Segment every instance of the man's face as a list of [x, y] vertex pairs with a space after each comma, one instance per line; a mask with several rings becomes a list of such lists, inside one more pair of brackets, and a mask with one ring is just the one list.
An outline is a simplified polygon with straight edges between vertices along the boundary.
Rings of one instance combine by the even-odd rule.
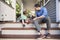
[[36, 12], [37, 11], [41, 9], [40, 7], [35, 7]]

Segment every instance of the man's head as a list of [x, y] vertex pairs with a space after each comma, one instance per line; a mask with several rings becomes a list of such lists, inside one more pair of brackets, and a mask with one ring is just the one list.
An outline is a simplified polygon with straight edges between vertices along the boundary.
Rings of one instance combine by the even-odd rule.
[[36, 4], [34, 5], [35, 9], [36, 10], [40, 10], [41, 9], [40, 6], [41, 8], [40, 4]]

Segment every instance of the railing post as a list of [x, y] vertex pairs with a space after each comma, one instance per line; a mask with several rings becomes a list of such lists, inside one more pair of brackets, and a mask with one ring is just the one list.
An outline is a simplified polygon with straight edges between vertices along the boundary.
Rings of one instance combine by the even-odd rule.
[[13, 22], [16, 22], [16, 0], [12, 0], [12, 6], [14, 9], [14, 17]]

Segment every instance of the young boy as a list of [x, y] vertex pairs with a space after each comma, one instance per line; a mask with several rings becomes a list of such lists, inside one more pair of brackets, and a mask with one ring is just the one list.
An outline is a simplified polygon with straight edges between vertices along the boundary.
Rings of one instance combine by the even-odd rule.
[[21, 16], [23, 27], [25, 27], [25, 23], [27, 19], [27, 17], [25, 12], [24, 10], [23, 15], [21, 15]]

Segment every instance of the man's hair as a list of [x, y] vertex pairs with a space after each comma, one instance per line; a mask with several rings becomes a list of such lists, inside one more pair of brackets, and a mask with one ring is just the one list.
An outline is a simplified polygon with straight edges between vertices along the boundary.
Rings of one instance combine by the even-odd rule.
[[41, 5], [39, 4], [35, 4], [34, 7], [41, 7]]

